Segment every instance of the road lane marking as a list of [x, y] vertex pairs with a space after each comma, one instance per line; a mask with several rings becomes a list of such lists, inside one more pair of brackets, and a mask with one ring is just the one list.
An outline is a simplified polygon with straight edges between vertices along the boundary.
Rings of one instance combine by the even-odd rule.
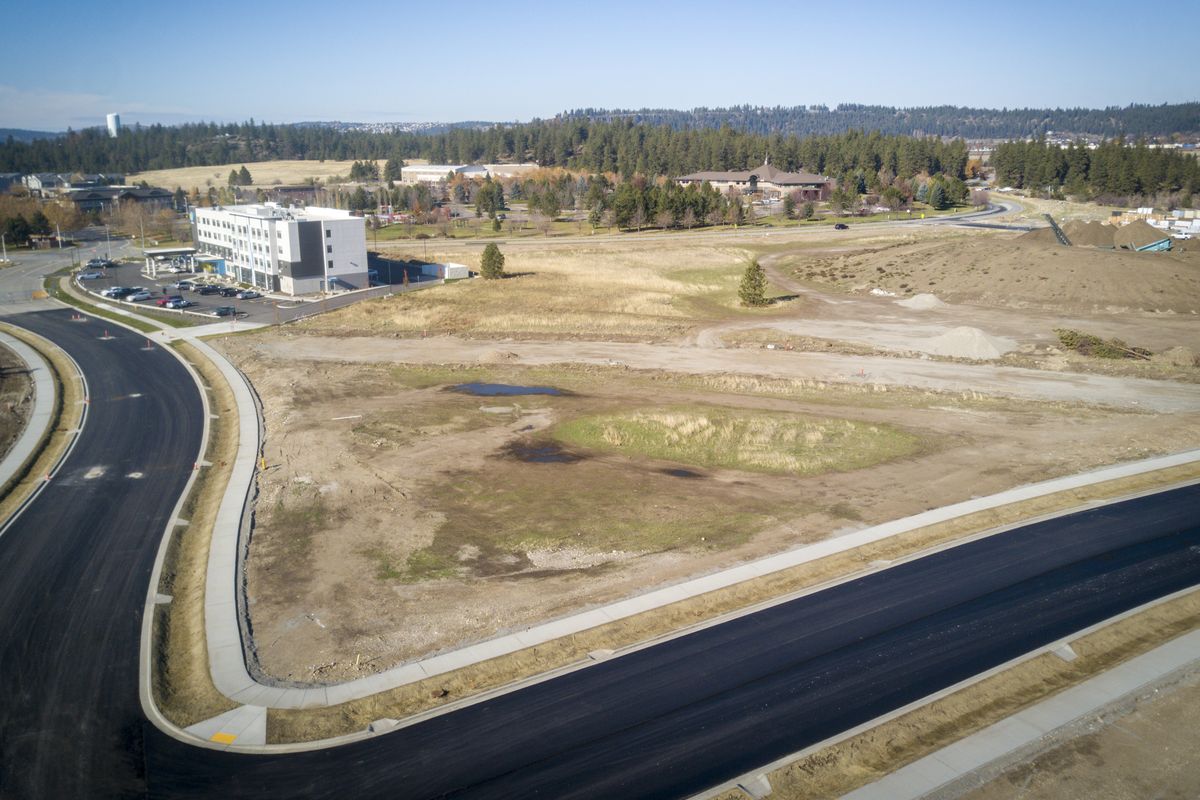
[[226, 745], [230, 745], [236, 740], [237, 736], [226, 732], [217, 732], [210, 737], [210, 741], [211, 741]]

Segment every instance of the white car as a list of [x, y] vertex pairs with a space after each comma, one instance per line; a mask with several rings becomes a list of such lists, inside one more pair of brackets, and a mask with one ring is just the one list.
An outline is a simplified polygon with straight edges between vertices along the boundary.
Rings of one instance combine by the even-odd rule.
[[152, 296], [150, 292], [145, 290], [140, 290], [128, 295], [124, 299], [128, 301], [141, 301], [150, 299]]
[[102, 273], [98, 272], [82, 272], [77, 275], [78, 280], [88, 280], [99, 279], [104, 277]]

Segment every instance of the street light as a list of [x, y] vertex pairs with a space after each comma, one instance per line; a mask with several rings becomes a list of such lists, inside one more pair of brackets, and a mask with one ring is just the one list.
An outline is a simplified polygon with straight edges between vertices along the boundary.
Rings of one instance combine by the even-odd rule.
[[6, 244], [6, 232], [0, 234], [0, 250], [2, 250], [2, 256], [0, 258], [5, 264], [9, 260], [7, 259]]

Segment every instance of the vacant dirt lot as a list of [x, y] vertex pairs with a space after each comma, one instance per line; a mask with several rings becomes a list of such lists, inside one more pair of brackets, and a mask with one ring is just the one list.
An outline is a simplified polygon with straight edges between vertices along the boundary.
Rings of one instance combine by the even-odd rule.
[[[227, 339], [221, 344], [261, 392], [266, 410], [268, 462], [247, 571], [252, 620], [262, 665], [273, 676], [305, 681], [349, 678], [774, 551], [1007, 487], [1200, 442], [1200, 414], [1155, 415], [902, 390], [882, 392], [815, 383], [712, 380], [607, 367], [519, 367], [497, 352], [486, 365], [416, 367], [389, 363], [343, 363], [307, 356], [313, 337], [269, 334]], [[554, 426], [572, 420], [682, 407], [720, 409], [718, 416], [790, 415], [796, 419], [851, 420], [857, 431], [878, 431], [860, 441], [864, 467], [806, 476], [703, 466], [678, 458], [565, 445], [554, 438]], [[475, 380], [557, 387], [571, 394], [483, 399], [444, 391], [450, 385]], [[915, 447], [896, 458], [892, 429], [911, 437]], [[358, 341], [326, 339], [326, 349]]]

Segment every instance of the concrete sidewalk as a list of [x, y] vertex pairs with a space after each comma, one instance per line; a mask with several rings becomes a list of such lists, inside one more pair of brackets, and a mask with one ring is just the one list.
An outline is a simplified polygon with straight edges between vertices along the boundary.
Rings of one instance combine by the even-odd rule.
[[845, 795], [843, 800], [916, 800], [964, 780], [973, 772], [994, 762], [1024, 752], [1035, 753], [1046, 736], [1082, 718], [1096, 713], [1107, 706], [1197, 662], [1200, 657], [1200, 631], [1193, 631], [1024, 710], [902, 768], [882, 779]]
[[0, 330], [0, 343], [12, 350], [28, 369], [33, 383], [33, 408], [20, 435], [0, 462], [0, 487], [4, 486], [36, 456], [43, 438], [53, 421], [56, 393], [55, 383], [50, 365], [37, 351], [22, 341]]

